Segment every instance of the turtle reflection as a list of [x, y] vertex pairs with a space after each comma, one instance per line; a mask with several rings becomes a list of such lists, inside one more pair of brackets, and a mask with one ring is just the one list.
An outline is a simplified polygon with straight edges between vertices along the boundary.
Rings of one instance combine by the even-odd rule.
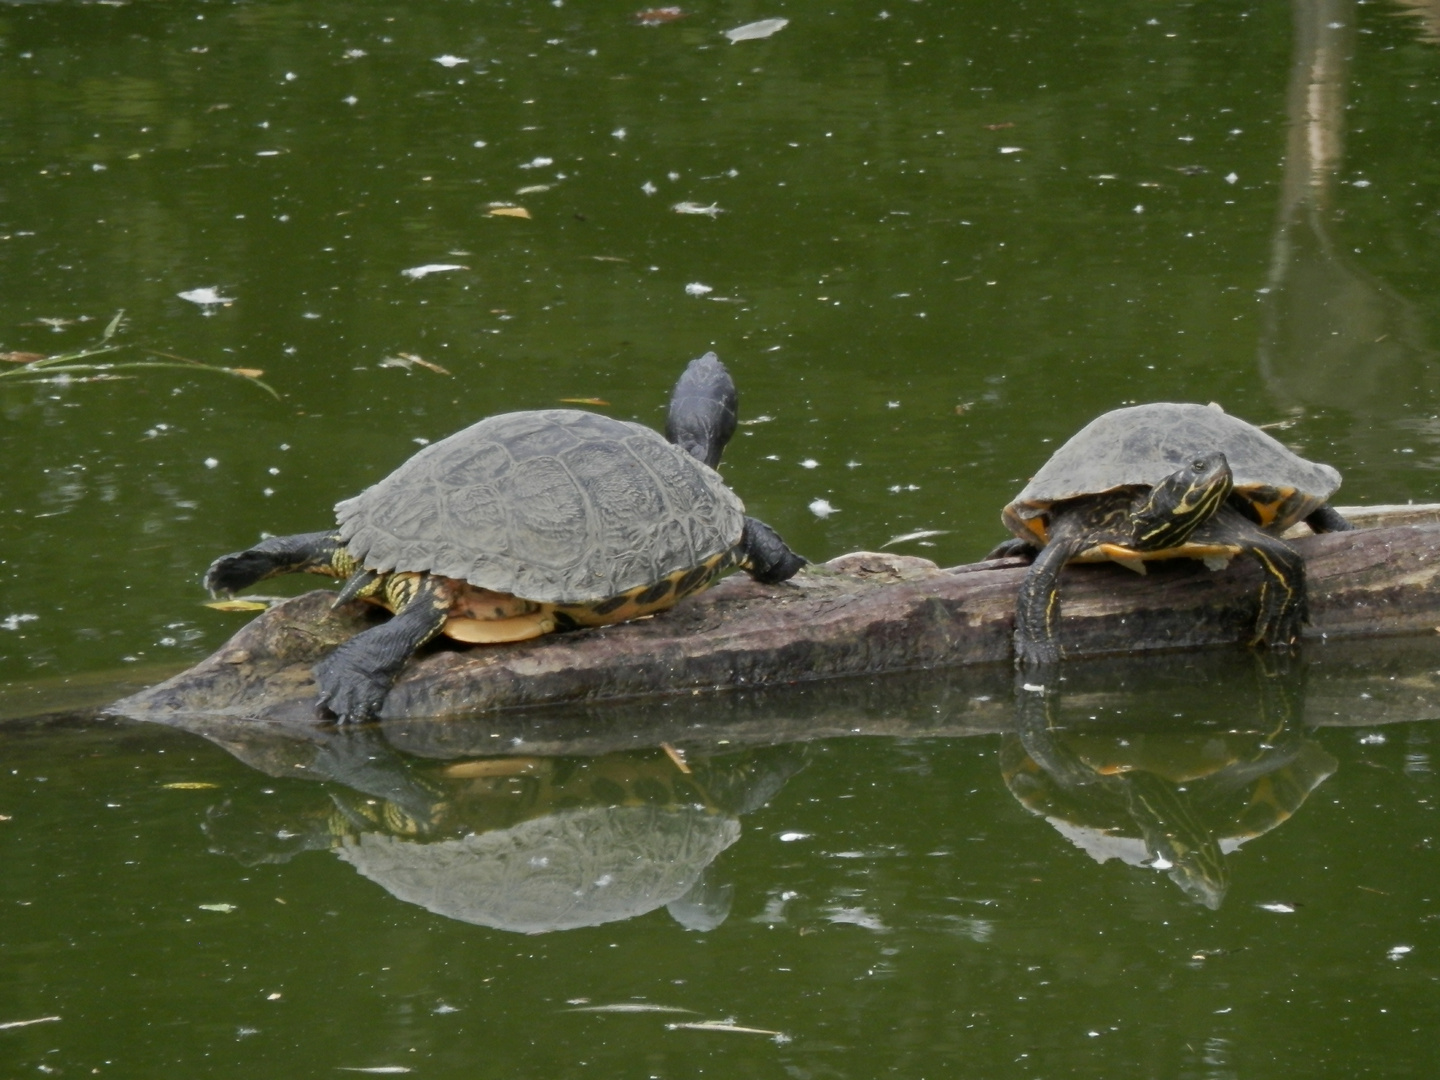
[[1020, 732], [1003, 737], [1000, 766], [1007, 786], [1020, 802], [1101, 863], [1111, 858], [1165, 872], [1193, 901], [1218, 910], [1230, 884], [1226, 857], [1240, 845], [1284, 823], [1337, 767], [1337, 761], [1315, 742], [1284, 726], [1272, 731], [1224, 731], [1216, 729], [1117, 730], [1059, 730], [1047, 724], [1025, 723], [1023, 711]]
[[[258, 847], [254, 822], [236, 821], [234, 811], [217, 807], [206, 824], [214, 848], [248, 862], [287, 860], [300, 850], [327, 848], [395, 897], [456, 920], [527, 934], [590, 926], [634, 917], [664, 906], [681, 925], [693, 930], [712, 930], [728, 916], [733, 886], [713, 881], [710, 864], [741, 836], [739, 816], [767, 802], [805, 762], [801, 746], [771, 747], [694, 760], [685, 766], [662, 750], [616, 753], [590, 758], [512, 757], [438, 763], [402, 757], [387, 747], [381, 756], [347, 751], [346, 760], [366, 759], [368, 784], [330, 791], [330, 806], [285, 829], [264, 828]], [[374, 782], [378, 761], [389, 764], [384, 785]]]

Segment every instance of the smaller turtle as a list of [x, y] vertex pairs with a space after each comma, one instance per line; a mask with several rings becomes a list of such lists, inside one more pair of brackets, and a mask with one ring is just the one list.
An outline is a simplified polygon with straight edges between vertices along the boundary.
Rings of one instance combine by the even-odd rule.
[[1341, 485], [1337, 470], [1299, 457], [1263, 431], [1224, 412], [1218, 405], [1154, 403], [1107, 412], [1090, 423], [1060, 448], [1004, 510], [1003, 521], [1016, 537], [993, 550], [991, 557], [1031, 553], [1035, 558], [1019, 592], [1015, 636], [1017, 661], [1022, 667], [1058, 663], [1058, 577], [1065, 563], [1112, 560], [1144, 574], [1144, 561], [1180, 557], [1201, 559], [1218, 570], [1237, 554], [1250, 554], [1265, 572], [1251, 644], [1290, 648], [1308, 617], [1304, 562], [1300, 555], [1278, 537], [1302, 519], [1318, 532], [1347, 530], [1353, 527], [1326, 502]]
[[1230, 881], [1226, 857], [1242, 844], [1283, 824], [1337, 767], [1337, 761], [1316, 743], [1291, 729], [1217, 731], [1207, 728], [1109, 732], [1103, 730], [1063, 731], [1051, 728], [1042, 721], [1025, 725], [1002, 741], [1001, 769], [1006, 785], [1020, 802], [1101, 863], [1113, 858], [1162, 871], [1191, 899], [1213, 910], [1220, 908]]
[[609, 624], [658, 612], [707, 587], [727, 568], [739, 567], [764, 583], [782, 583], [806, 564], [769, 526], [745, 515], [743, 504], [713, 469], [736, 426], [737, 392], [727, 370], [713, 352], [691, 362], [672, 391], [666, 438], [644, 426], [578, 410], [519, 412], [490, 417], [421, 450], [388, 477], [337, 507], [337, 530], [274, 538], [216, 560], [204, 576], [211, 593], [227, 594], [278, 574], [304, 571], [347, 580], [335, 603], [364, 599], [389, 609], [395, 616], [342, 644], [315, 667], [320, 702], [342, 722], [373, 718], [410, 655], [440, 632], [465, 642], [514, 642], [551, 632]]

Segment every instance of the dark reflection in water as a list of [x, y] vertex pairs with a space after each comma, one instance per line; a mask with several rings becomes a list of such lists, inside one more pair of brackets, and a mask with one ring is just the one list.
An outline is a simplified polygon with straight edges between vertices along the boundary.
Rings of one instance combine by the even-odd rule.
[[311, 811], [275, 822], [227, 803], [212, 808], [204, 825], [213, 850], [250, 865], [287, 861], [303, 851], [328, 849], [397, 898], [456, 920], [529, 934], [626, 920], [664, 906], [677, 922], [691, 930], [712, 930], [729, 914], [734, 886], [716, 880], [711, 864], [741, 836], [740, 816], [766, 803], [805, 762], [805, 748], [794, 744], [689, 760], [661, 749], [582, 757], [493, 757], [437, 762], [396, 753], [377, 732], [336, 730], [305, 737], [258, 730], [253, 737], [214, 739], [238, 758], [268, 774], [331, 781], [328, 800], [317, 799]]
[[1019, 801], [1101, 864], [1115, 857], [1130, 865], [1163, 871], [1191, 900], [1217, 911], [1231, 883], [1227, 857], [1243, 844], [1285, 823], [1337, 767], [1336, 759], [1302, 732], [1297, 720], [1303, 705], [1303, 671], [1276, 673], [1268, 659], [1257, 658], [1254, 701], [1250, 715], [1235, 713], [1224, 723], [1160, 717], [1165, 713], [1108, 721], [1093, 716], [1079, 724], [1056, 723], [1058, 671], [1048, 672], [1043, 693], [1030, 686], [1018, 687], [1017, 730], [1004, 736], [999, 759], [1007, 787]]

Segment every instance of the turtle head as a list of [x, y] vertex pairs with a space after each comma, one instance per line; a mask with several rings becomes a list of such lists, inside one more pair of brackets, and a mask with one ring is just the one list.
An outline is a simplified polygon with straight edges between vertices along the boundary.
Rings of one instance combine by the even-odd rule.
[[1134, 526], [1134, 546], [1141, 550], [1158, 550], [1183, 544], [1198, 527], [1210, 519], [1224, 503], [1233, 489], [1233, 478], [1227, 459], [1221, 451], [1195, 455], [1188, 464], [1165, 477], [1137, 500], [1130, 516]]
[[734, 382], [725, 366], [713, 351], [689, 363], [677, 382], [671, 396], [665, 433], [668, 440], [712, 468], [718, 465], [722, 453], [737, 425], [738, 397]]

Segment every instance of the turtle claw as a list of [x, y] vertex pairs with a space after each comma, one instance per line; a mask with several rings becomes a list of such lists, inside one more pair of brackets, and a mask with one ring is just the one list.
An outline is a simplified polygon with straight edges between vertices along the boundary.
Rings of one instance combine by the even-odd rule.
[[343, 645], [315, 666], [314, 673], [319, 688], [317, 707], [333, 715], [338, 724], [361, 723], [375, 719], [393, 683], [393, 674], [374, 671], [354, 662]]
[[1023, 671], [1036, 669], [1058, 664], [1062, 658], [1059, 644], [1050, 640], [1033, 640], [1017, 635], [1015, 639], [1015, 650], [1016, 666]]

